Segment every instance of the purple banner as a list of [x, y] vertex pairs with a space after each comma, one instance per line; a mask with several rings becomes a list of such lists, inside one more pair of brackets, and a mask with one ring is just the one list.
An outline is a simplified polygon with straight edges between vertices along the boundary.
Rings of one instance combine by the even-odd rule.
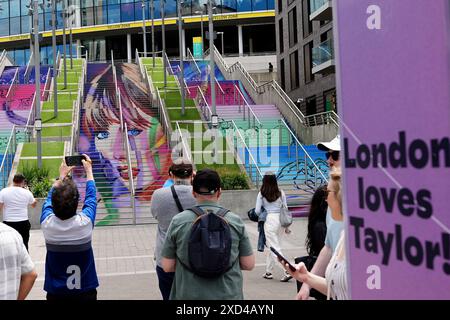
[[335, 35], [337, 47], [338, 92], [341, 127], [341, 142], [346, 152], [343, 163], [345, 190], [345, 209], [349, 286], [352, 299], [450, 299], [450, 22], [449, 0], [334, 0]]

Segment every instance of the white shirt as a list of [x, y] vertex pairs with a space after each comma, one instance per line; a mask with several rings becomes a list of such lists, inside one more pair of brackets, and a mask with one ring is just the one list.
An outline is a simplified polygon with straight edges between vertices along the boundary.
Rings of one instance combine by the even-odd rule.
[[34, 270], [34, 265], [23, 243], [22, 238], [18, 232], [12, 228], [0, 222], [0, 300], [16, 300], [18, 296], [20, 285], [21, 276]]
[[280, 210], [283, 204], [287, 207], [287, 202], [285, 194], [283, 190], [279, 190], [281, 191], [281, 197], [276, 200], [272, 202], [270, 202], [261, 195], [261, 192], [258, 193], [257, 200], [255, 207], [255, 213], [258, 214], [261, 212], [261, 207], [264, 207], [268, 214], [273, 213], [280, 213]]
[[2, 189], [0, 192], [0, 203], [3, 203], [3, 221], [11, 222], [15, 222], [28, 220], [28, 206], [32, 204], [35, 200], [32, 193], [28, 190], [21, 187], [12, 186]]
[[344, 233], [342, 230], [341, 236], [338, 242], [337, 246], [329, 263], [326, 269], [325, 277], [327, 282], [328, 292], [329, 290], [328, 296], [335, 300], [349, 300], [347, 279], [346, 270], [347, 268], [345, 258], [345, 252], [343, 256], [341, 251], [345, 250]]

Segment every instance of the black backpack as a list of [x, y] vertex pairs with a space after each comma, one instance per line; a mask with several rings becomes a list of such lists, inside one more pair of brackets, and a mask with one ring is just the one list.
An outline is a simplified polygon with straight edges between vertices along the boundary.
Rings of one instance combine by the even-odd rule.
[[193, 222], [189, 239], [188, 248], [188, 254], [190, 267], [188, 269], [195, 274], [201, 277], [210, 278], [217, 278], [231, 269], [230, 261], [232, 240], [230, 228], [228, 222], [223, 218], [230, 210], [222, 208], [216, 213], [210, 211], [206, 212], [199, 207], [196, 206], [188, 210], [192, 211], [199, 217]]

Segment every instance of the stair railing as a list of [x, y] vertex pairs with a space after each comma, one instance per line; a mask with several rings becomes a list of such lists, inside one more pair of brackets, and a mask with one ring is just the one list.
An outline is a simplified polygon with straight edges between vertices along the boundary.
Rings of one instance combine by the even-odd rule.
[[16, 68], [16, 70], [12, 79], [10, 86], [6, 95], [6, 102], [8, 109], [11, 108], [11, 102], [17, 88], [18, 83], [19, 79], [18, 78], [18, 74], [19, 68]]
[[[296, 155], [296, 161], [297, 169], [299, 169], [299, 162], [298, 147], [300, 147], [303, 151], [305, 155], [305, 177], [307, 174], [308, 170], [308, 159], [313, 166], [314, 166], [315, 172], [314, 176], [315, 178], [315, 184], [317, 184], [317, 174], [318, 172], [327, 183], [328, 179], [320, 169], [301, 143], [300, 142], [284, 120], [280, 119], [281, 122], [288, 131], [290, 135], [290, 141], [292, 137], [294, 140], [296, 151], [295, 149]], [[288, 151], [290, 155], [290, 150], [288, 150]]]
[[11, 132], [9, 136], [5, 151], [4, 152], [2, 161], [0, 167], [1, 187], [4, 188], [8, 186], [8, 182], [9, 176], [12, 166], [13, 159], [17, 146], [15, 137], [16, 131], [16, 127], [17, 126], [13, 125]]
[[315, 114], [308, 116], [305, 117], [305, 123], [309, 126], [314, 126], [327, 124], [331, 123], [335, 125], [337, 127], [339, 127], [337, 120], [337, 114], [333, 111], [326, 111], [328, 112], [324, 112]]
[[[130, 195], [130, 200], [132, 208], [133, 216], [133, 223], [135, 226], [136, 222], [136, 213], [135, 194], [136, 196], [135, 190], [133, 174], [133, 169], [131, 159], [131, 151], [128, 133], [128, 128], [126, 122], [124, 125], [125, 130], [123, 132], [123, 138], [125, 142], [125, 148], [127, 160], [128, 170], [128, 176]], [[118, 104], [121, 104], [120, 100]]]
[[[231, 121], [235, 132], [234, 137], [233, 145], [235, 154], [235, 156], [239, 155], [238, 150], [238, 138], [239, 138], [243, 147], [243, 157], [239, 157], [244, 166], [248, 165], [249, 169], [247, 171], [249, 175], [252, 182], [254, 177], [256, 181], [256, 188], [259, 188], [259, 184], [260, 178], [262, 181], [263, 175], [258, 165], [248, 147], [242, 135], [240, 130], [237, 126], [233, 119]], [[257, 173], [253, 174], [253, 166], [256, 170]], [[248, 158], [248, 164], [245, 162]], [[245, 155], [248, 154], [248, 157]]]
[[52, 80], [49, 81], [51, 68], [49, 68], [46, 76], [46, 80], [44, 85], [44, 89], [43, 92], [42, 97], [44, 101], [47, 101], [49, 94], [49, 92], [51, 89]]
[[197, 94], [198, 98], [198, 104], [200, 107], [203, 115], [206, 121], [211, 121], [212, 113], [212, 111], [200, 87], [196, 87], [198, 88]]
[[[171, 67], [169, 59], [166, 52], [164, 54], [163, 60], [164, 58], [165, 65], [164, 72], [169, 75], [173, 75], [174, 73], [172, 67]], [[169, 70], [171, 71], [168, 71]]]
[[179, 145], [181, 141], [182, 146], [180, 154], [180, 157], [182, 158], [186, 157], [192, 164], [192, 160], [190, 147], [187, 146], [189, 145], [185, 143], [185, 140], [183, 136], [182, 131], [179, 125], [179, 124], [178, 120], [176, 123], [178, 135], [178, 143]]
[[235, 84], [235, 92], [237, 92], [241, 99], [239, 101], [239, 112], [241, 112], [241, 106], [240, 101], [242, 101], [243, 105], [242, 104], [243, 114], [243, 120], [246, 120], [246, 107], [247, 109], [247, 114], [248, 126], [250, 129], [251, 125], [251, 116], [253, 119], [253, 126], [254, 128], [259, 127], [259, 128], [263, 127], [261, 122], [253, 110], [250, 106], [245, 98], [242, 93], [239, 87]]
[[166, 140], [169, 146], [171, 142], [170, 138], [172, 130], [170, 124], [169, 120], [168, 122], [168, 117], [166, 113], [165, 103], [164, 102], [161, 98], [160, 93], [158, 88], [156, 88], [156, 93], [157, 101], [158, 111], [160, 118], [160, 123], [162, 124], [163, 130], [166, 136]]
[[30, 66], [33, 59], [33, 56], [34, 52], [31, 52], [29, 60], [26, 66], [26, 68], [24, 74], [24, 82], [25, 84], [29, 82], [29, 73], [31, 72], [30, 70]]
[[187, 48], [187, 55], [189, 60], [190, 58], [190, 61], [193, 61], [195, 67], [200, 76], [201, 76], [201, 71], [198, 65], [189, 48]]
[[222, 98], [222, 104], [225, 104], [225, 93], [222, 87], [216, 77], [215, 80], [215, 81], [217, 85], [217, 87], [216, 91], [219, 90], [221, 94]]

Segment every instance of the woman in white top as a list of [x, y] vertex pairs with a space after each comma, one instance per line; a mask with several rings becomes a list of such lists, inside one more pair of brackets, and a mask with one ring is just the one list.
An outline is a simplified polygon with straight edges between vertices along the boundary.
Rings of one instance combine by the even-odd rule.
[[[286, 197], [283, 191], [279, 189], [276, 177], [274, 173], [268, 172], [263, 176], [263, 183], [257, 198], [255, 209], [255, 214], [260, 215], [262, 208], [268, 213], [264, 225], [264, 229], [266, 240], [266, 246], [269, 247], [271, 246], [281, 253], [281, 242], [283, 233], [289, 231], [286, 229], [281, 227], [279, 217], [281, 208], [284, 204], [287, 207]], [[273, 268], [276, 261], [276, 257], [271, 250], [268, 250], [266, 261], [266, 273], [262, 276], [266, 279], [273, 279]], [[280, 281], [285, 282], [289, 281], [292, 277], [287, 271]]]
[[[326, 270], [325, 274], [325, 278], [316, 275], [309, 272], [303, 263], [298, 264], [296, 267], [297, 271], [290, 273], [299, 281], [306, 283], [311, 287], [321, 292], [334, 300], [349, 300], [346, 269], [344, 231], [342, 231], [340, 239]], [[343, 221], [342, 204], [342, 195], [341, 174], [340, 170], [335, 170], [330, 173], [331, 178], [327, 187], [327, 202], [332, 214], [332, 218], [338, 221]], [[289, 270], [286, 265], [286, 270]]]

